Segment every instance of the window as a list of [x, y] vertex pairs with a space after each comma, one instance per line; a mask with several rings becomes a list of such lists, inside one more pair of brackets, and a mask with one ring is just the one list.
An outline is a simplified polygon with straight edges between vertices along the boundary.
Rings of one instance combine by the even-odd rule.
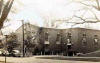
[[49, 36], [47, 31], [45, 34], [45, 40], [48, 41], [48, 36]]
[[60, 44], [61, 37], [59, 32], [57, 35], [56, 42], [56, 44]]
[[86, 37], [86, 34], [84, 32], [83, 37]]
[[87, 43], [86, 34], [83, 34], [82, 41], [84, 47]]
[[60, 41], [60, 34], [58, 32], [57, 36], [56, 41]]
[[71, 41], [68, 37], [67, 41], [67, 45], [71, 45]]
[[38, 31], [39, 34], [41, 34], [43, 30], [43, 28], [41, 26]]
[[47, 31], [45, 34], [45, 44], [49, 44], [49, 35]]
[[94, 35], [94, 44], [98, 44], [98, 36], [96, 35]]
[[3, 41], [1, 40], [0, 40], [1, 43]]
[[71, 33], [68, 33], [68, 38], [71, 38], [72, 37]]
[[72, 45], [71, 40], [71, 38], [72, 36], [70, 32], [67, 34], [67, 45]]

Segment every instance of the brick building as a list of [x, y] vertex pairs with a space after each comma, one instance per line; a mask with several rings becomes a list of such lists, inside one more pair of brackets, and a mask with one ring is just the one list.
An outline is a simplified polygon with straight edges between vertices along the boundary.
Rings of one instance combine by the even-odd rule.
[[[73, 51], [83, 53], [87, 53], [95, 51], [99, 49], [100, 47], [100, 30], [87, 29], [83, 28], [78, 28], [62, 29], [46, 28], [36, 26], [29, 24], [25, 24], [25, 26], [24, 30], [26, 30], [24, 34], [25, 34], [25, 37], [24, 37], [26, 40], [26, 35], [28, 34], [25, 33], [29, 32], [28, 35], [30, 32], [33, 38], [35, 38], [33, 37], [37, 38], [33, 40], [32, 38], [32, 41], [30, 41], [36, 45], [36, 48], [35, 46], [32, 50], [31, 48], [33, 54], [58, 54], [62, 55], [60, 54], [66, 55], [68, 52], [68, 48]], [[22, 44], [22, 40], [23, 36], [21, 35], [23, 35], [22, 30], [22, 25], [21, 27], [16, 30], [16, 31], [18, 38], [18, 42], [21, 44]], [[19, 49], [20, 49], [21, 52], [22, 50], [22, 45], [20, 45]], [[70, 46], [71, 44], [71, 48]], [[35, 35], [37, 36], [34, 36]]]

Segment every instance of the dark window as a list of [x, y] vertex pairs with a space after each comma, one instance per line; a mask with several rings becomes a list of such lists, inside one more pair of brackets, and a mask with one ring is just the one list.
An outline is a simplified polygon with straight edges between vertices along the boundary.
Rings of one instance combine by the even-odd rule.
[[94, 35], [94, 43], [95, 45], [98, 44], [98, 35]]
[[67, 45], [71, 45], [72, 44], [71, 41], [72, 34], [69, 32], [67, 35]]
[[3, 41], [1, 40], [0, 40], [1, 43]]
[[68, 33], [67, 37], [70, 38], [72, 37], [71, 33]]
[[43, 30], [43, 28], [41, 26], [40, 29], [38, 31], [39, 34], [41, 34]]
[[56, 41], [60, 41], [60, 34], [58, 32], [57, 36]]
[[49, 35], [47, 31], [45, 34], [45, 44], [49, 44]]
[[83, 37], [86, 37], [86, 34], [84, 32]]
[[82, 41], [84, 47], [87, 43], [86, 34], [83, 34]]
[[58, 33], [56, 39], [56, 44], [60, 44], [60, 42], [61, 38], [60, 33]]
[[49, 35], [47, 31], [45, 34], [45, 39], [47, 42], [49, 38], [48, 37]]

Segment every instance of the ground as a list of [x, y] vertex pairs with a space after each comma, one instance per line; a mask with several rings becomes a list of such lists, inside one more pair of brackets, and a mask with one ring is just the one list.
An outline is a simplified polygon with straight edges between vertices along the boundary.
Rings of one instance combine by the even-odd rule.
[[[79, 59], [79, 58], [76, 57], [73, 58], [73, 57], [60, 57], [65, 59], [61, 59], [59, 58], [60, 56], [33, 56], [33, 57], [18, 58], [18, 57], [7, 57], [7, 63], [100, 63], [100, 61], [88, 61], [87, 60], [85, 61], [85, 60], [76, 60]], [[0, 63], [4, 63], [5, 57], [0, 57], [0, 60], [1, 62]], [[98, 59], [99, 60], [100, 58], [85, 58], [90, 60], [92, 59], [93, 60], [93, 59]], [[80, 57], [80, 59], [84, 59], [84, 58]], [[47, 57], [49, 57], [48, 59]], [[50, 58], [51, 57], [51, 58]], [[58, 57], [58, 58], [57, 57]], [[47, 59], [46, 58], [47, 58]], [[55, 58], [56, 58], [56, 59]]]

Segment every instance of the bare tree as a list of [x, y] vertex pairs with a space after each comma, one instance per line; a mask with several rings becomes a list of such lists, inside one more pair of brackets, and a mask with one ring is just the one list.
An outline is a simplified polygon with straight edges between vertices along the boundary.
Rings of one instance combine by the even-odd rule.
[[[94, 10], [98, 11], [99, 13], [100, 11], [100, 0], [71, 0], [71, 3], [69, 4], [74, 3], [80, 4], [80, 7], [82, 4], [82, 8], [81, 8], [78, 10], [77, 11], [76, 13], [75, 11], [75, 15], [74, 13], [73, 16], [67, 19], [62, 20], [64, 19], [55, 20], [53, 23], [57, 23], [58, 22], [57, 26], [56, 24], [56, 29], [59, 25], [60, 24], [64, 23], [64, 22], [69, 24], [69, 23], [73, 24], [70, 26], [74, 26], [79, 24], [90, 23], [96, 23], [100, 22], [100, 18], [98, 17], [96, 12]], [[85, 16], [86, 13], [89, 13], [87, 11], [91, 12], [93, 16], [92, 18], [86, 17]], [[73, 18], [77, 18], [81, 20], [81, 22], [75, 22], [77, 21], [73, 22], [72, 21]], [[84, 9], [85, 12], [81, 15], [77, 15], [76, 16], [77, 12], [83, 11]], [[84, 17], [85, 17], [85, 18], [84, 19]]]
[[[83, 22], [80, 24], [87, 23], [95, 23], [100, 22], [100, 18], [98, 17], [96, 12], [94, 10], [98, 11], [99, 13], [100, 11], [100, 0], [82, 0], [78, 1], [73, 1], [78, 3], [80, 3], [78, 4], [85, 6], [83, 7], [87, 8], [88, 11], [91, 12], [93, 14], [94, 18], [86, 18], [82, 17], [85, 15], [83, 13], [83, 16], [74, 16], [77, 18], [81, 19]], [[82, 10], [86, 10], [86, 9], [81, 9]], [[87, 4], [87, 2], [88, 2], [88, 3]], [[91, 20], [88, 20], [89, 19]], [[86, 11], [86, 12], [87, 12], [87, 11]]]
[[5, 20], [6, 20], [11, 8], [14, 1], [15, 0], [8, 0], [6, 4], [4, 4], [4, 0], [0, 0], [0, 29], [1, 29]]

